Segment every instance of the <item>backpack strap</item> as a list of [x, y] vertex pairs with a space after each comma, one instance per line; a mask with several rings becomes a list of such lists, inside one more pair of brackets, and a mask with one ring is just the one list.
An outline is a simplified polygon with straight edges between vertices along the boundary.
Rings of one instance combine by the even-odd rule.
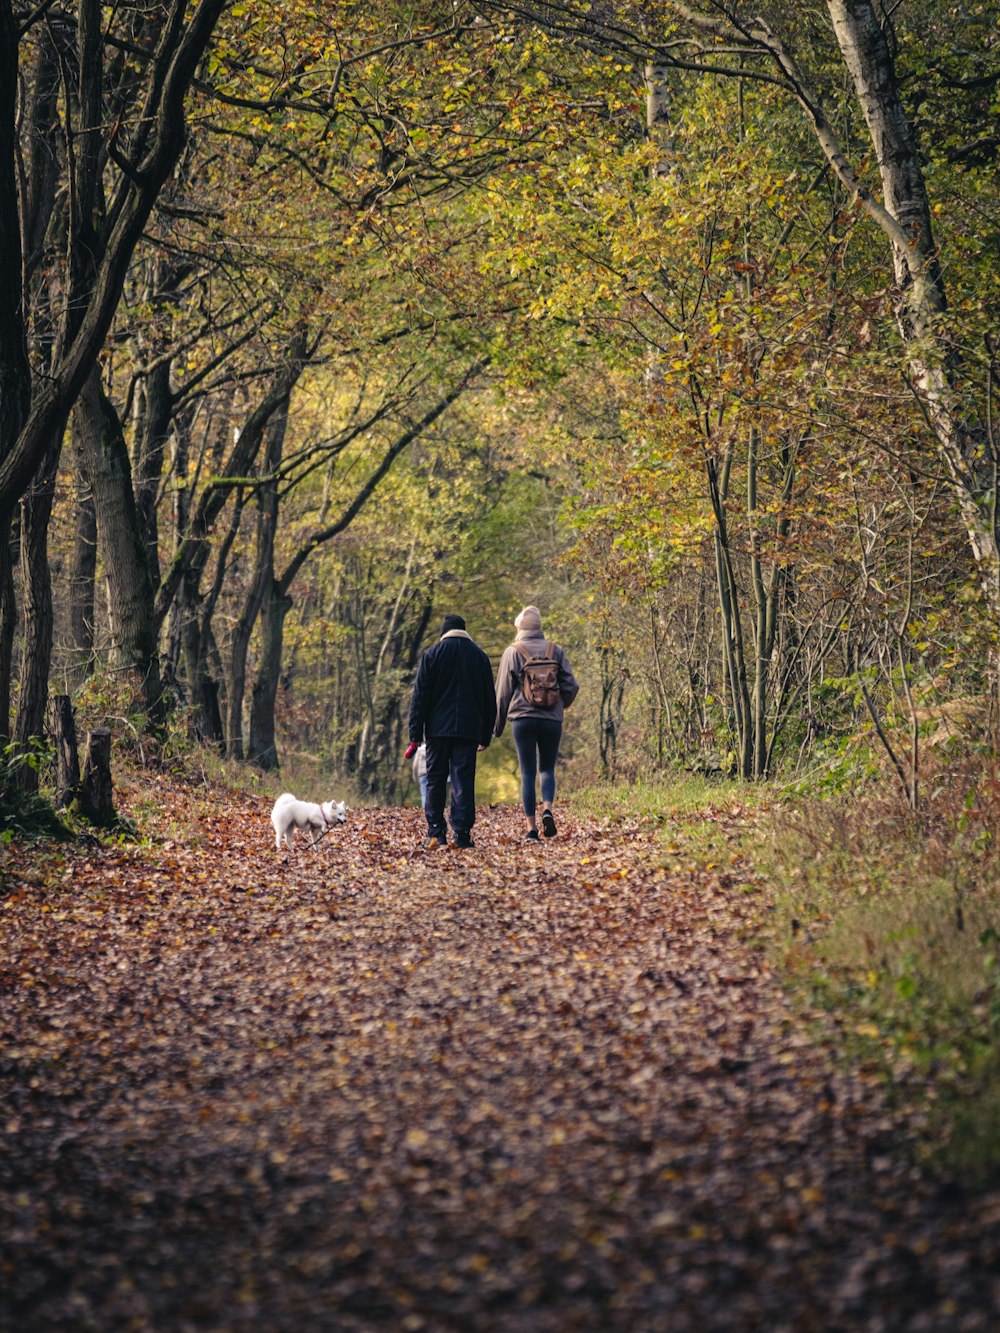
[[516, 642], [512, 645], [524, 660], [525, 666], [528, 662], [546, 659], [553, 659], [555, 646], [553, 642], [546, 640], [543, 645], [544, 651], [538, 656], [529, 656], [525, 649], [525, 645]]

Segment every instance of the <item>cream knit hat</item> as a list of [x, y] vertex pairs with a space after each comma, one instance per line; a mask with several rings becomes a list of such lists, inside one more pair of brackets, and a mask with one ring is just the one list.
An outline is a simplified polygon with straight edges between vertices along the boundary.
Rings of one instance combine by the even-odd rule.
[[540, 632], [542, 627], [541, 615], [539, 609], [532, 604], [524, 608], [515, 619], [514, 623], [517, 630], [525, 633]]

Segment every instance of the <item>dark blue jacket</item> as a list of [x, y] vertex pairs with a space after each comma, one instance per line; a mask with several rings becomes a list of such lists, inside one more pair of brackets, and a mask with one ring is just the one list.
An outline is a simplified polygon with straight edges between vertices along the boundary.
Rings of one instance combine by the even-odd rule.
[[409, 739], [418, 743], [435, 736], [474, 740], [478, 745], [489, 746], [496, 717], [496, 702], [492, 669], [488, 657], [464, 631], [450, 631], [424, 653], [420, 661], [411, 701], [409, 717]]

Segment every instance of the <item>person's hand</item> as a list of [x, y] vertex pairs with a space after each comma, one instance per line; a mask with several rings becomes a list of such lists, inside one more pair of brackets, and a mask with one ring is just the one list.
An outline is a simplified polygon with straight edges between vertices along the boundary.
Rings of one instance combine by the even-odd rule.
[[488, 748], [488, 744], [479, 744], [477, 748], [477, 752], [483, 752]]
[[415, 741], [411, 741], [405, 751], [404, 758], [408, 760], [412, 758], [418, 747], [418, 743]]

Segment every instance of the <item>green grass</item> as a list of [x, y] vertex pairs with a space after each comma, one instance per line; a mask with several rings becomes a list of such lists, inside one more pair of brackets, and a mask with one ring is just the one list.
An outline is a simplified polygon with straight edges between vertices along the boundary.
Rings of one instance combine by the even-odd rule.
[[700, 777], [685, 775], [674, 781], [641, 780], [633, 783], [596, 783], [571, 793], [567, 799], [577, 814], [597, 819], [619, 818], [640, 819], [662, 824], [684, 815], [703, 816], [714, 804], [729, 805], [747, 798], [754, 789], [728, 781], [714, 781]]
[[746, 858], [742, 824], [751, 824], [775, 796], [767, 786], [723, 779], [712, 779], [694, 775], [678, 775], [675, 779], [643, 780], [633, 783], [593, 784], [570, 794], [567, 801], [577, 816], [604, 822], [617, 819], [644, 821], [659, 826], [664, 867], [679, 869], [692, 864], [713, 868], [744, 866]]

